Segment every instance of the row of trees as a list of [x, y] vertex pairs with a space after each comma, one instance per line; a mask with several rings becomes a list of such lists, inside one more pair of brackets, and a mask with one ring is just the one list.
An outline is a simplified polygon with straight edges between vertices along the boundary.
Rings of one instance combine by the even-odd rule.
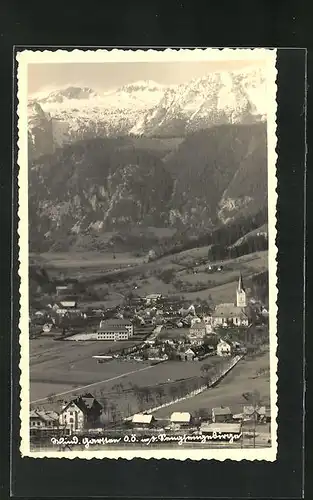
[[[156, 386], [139, 386], [131, 383], [126, 387], [121, 383], [113, 386], [111, 392], [99, 391], [95, 395], [102, 405], [106, 419], [115, 423], [120, 416], [121, 421], [125, 416], [129, 416], [137, 411], [143, 411], [154, 406], [158, 406], [176, 399], [184, 397], [188, 394], [202, 387], [211, 383], [212, 379], [222, 374], [229, 360], [221, 360], [217, 363], [210, 361], [205, 363], [200, 367], [201, 376], [193, 377], [170, 383], [160, 384]], [[119, 409], [118, 399], [120, 400], [123, 410]], [[125, 402], [127, 402], [125, 412]]]

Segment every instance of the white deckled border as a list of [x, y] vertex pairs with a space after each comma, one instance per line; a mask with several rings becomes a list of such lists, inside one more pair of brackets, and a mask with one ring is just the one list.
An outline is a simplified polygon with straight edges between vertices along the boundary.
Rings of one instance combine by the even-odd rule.
[[[18, 229], [19, 243], [20, 307], [19, 336], [21, 353], [19, 367], [21, 371], [20, 382], [21, 394], [20, 421], [21, 455], [36, 458], [50, 458], [117, 459], [121, 458], [129, 460], [134, 458], [155, 459], [196, 460], [258, 460], [275, 461], [277, 453], [277, 363], [277, 280], [276, 213], [277, 193], [276, 162], [277, 158], [276, 149], [277, 140], [276, 129], [276, 50], [260, 48], [250, 49], [241, 48], [237, 49], [180, 49], [159, 50], [109, 49], [87, 50], [24, 50], [17, 53], [18, 69], [17, 75], [18, 81], [18, 159], [19, 173], [18, 177], [19, 199], [18, 213], [19, 221]], [[265, 62], [267, 70], [267, 98], [268, 102], [267, 117], [268, 181], [269, 272], [270, 355], [271, 429], [272, 444], [270, 448], [248, 449], [202, 449], [200, 444], [198, 449], [175, 448], [169, 449], [139, 449], [119, 450], [105, 449], [101, 451], [93, 450], [60, 452], [56, 451], [34, 452], [30, 451], [29, 432], [29, 326], [28, 251], [28, 150], [27, 127], [27, 99], [28, 64], [45, 63], [97, 63], [120, 62], [166, 62], [227, 61], [233, 59]]]

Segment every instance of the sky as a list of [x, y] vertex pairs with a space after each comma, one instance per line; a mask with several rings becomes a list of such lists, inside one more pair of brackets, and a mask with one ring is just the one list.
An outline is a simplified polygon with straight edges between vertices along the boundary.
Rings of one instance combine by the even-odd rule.
[[183, 83], [195, 78], [203, 76], [216, 71], [236, 71], [252, 65], [260, 66], [261, 62], [242, 60], [232, 61], [209, 61], [187, 62], [150, 62], [135, 62], [127, 63], [123, 62], [103, 63], [34, 63], [28, 65], [28, 94], [32, 95], [38, 92], [51, 91], [71, 85], [89, 87], [98, 92], [111, 90], [123, 85], [140, 80], [151, 80], [166, 85]]

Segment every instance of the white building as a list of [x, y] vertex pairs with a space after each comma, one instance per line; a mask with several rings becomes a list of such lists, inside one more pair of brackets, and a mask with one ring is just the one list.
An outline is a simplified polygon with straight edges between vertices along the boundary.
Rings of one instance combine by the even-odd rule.
[[153, 294], [147, 295], [145, 298], [146, 304], [148, 305], [152, 304], [156, 302], [160, 299], [162, 298], [162, 294], [155, 293]]
[[102, 407], [98, 401], [90, 394], [87, 394], [69, 402], [64, 402], [61, 411], [59, 418], [59, 423], [62, 429], [68, 430], [71, 435], [73, 432], [82, 431], [87, 428], [95, 426], [97, 424], [101, 414]]
[[170, 420], [171, 424], [175, 426], [187, 426], [190, 424], [191, 420], [191, 414], [188, 412], [173, 412], [171, 415]]
[[133, 325], [130, 320], [120, 319], [110, 319], [108, 320], [100, 320], [100, 326], [99, 333], [105, 334], [103, 333], [111, 334], [113, 341], [117, 335], [115, 334], [121, 333], [124, 340], [125, 336], [125, 333], [127, 333], [127, 338], [133, 336], [134, 329]]
[[217, 351], [217, 355], [223, 357], [232, 355], [231, 354], [231, 345], [226, 342], [222, 340], [220, 340], [216, 347]]

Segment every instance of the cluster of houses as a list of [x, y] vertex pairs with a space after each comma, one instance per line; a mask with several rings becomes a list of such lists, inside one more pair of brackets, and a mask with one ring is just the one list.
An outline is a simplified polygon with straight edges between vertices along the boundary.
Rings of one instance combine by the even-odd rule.
[[32, 409], [30, 412], [30, 434], [33, 435], [39, 432], [47, 432], [55, 430], [64, 431], [64, 434], [72, 434], [73, 432], [86, 430], [86, 429], [98, 427], [100, 423], [100, 419], [103, 409], [101, 404], [89, 393], [69, 401], [65, 401], [61, 403], [60, 411], [48, 410], [42, 408]]
[[[236, 292], [236, 299], [234, 303], [224, 303], [217, 305], [213, 311], [207, 306], [187, 305], [181, 300], [163, 296], [157, 293], [148, 295], [144, 297], [129, 297], [122, 306], [118, 306], [109, 310], [86, 310], [79, 308], [77, 300], [62, 299], [62, 295], [70, 290], [65, 285], [57, 287], [57, 295], [60, 295], [60, 300], [43, 311], [36, 311], [29, 322], [38, 324], [41, 334], [58, 335], [63, 334], [72, 335], [71, 340], [123, 341], [128, 340], [137, 335], [137, 330], [149, 326], [154, 332], [147, 341], [153, 347], [159, 339], [160, 328], [164, 331], [172, 330], [173, 334], [177, 330], [187, 334], [187, 351], [185, 355], [189, 358], [198, 356], [196, 351], [203, 350], [204, 338], [208, 335], [214, 334], [214, 330], [218, 327], [248, 327], [252, 322], [257, 310], [259, 315], [264, 316], [269, 315], [267, 311], [254, 301], [247, 301], [247, 295], [240, 275]], [[218, 355], [230, 355], [233, 346], [226, 342], [220, 341], [216, 349]], [[182, 341], [177, 341], [176, 345], [180, 350]], [[159, 353], [165, 359], [165, 350]], [[176, 340], [172, 340], [174, 346]], [[169, 338], [167, 344], [171, 343]]]
[[[229, 407], [224, 407], [212, 408], [211, 411], [202, 411], [201, 416], [198, 411], [193, 415], [188, 412], [173, 412], [168, 418], [155, 418], [152, 414], [138, 413], [125, 419], [121, 422], [117, 423], [117, 427], [126, 425], [136, 429], [157, 428], [161, 427], [166, 430], [194, 429], [195, 428], [208, 431], [218, 427], [220, 430], [224, 426], [236, 425], [240, 427], [243, 422], [253, 420], [260, 423], [270, 422], [271, 418], [270, 408], [266, 406], [243, 406], [242, 414], [234, 414]], [[104, 419], [102, 419], [103, 409], [101, 404], [90, 394], [86, 394], [67, 402], [62, 402], [59, 411], [51, 410], [40, 408], [30, 410], [30, 435], [32, 436], [49, 434], [57, 431], [64, 435], [68, 435], [85, 431], [104, 428]]]

